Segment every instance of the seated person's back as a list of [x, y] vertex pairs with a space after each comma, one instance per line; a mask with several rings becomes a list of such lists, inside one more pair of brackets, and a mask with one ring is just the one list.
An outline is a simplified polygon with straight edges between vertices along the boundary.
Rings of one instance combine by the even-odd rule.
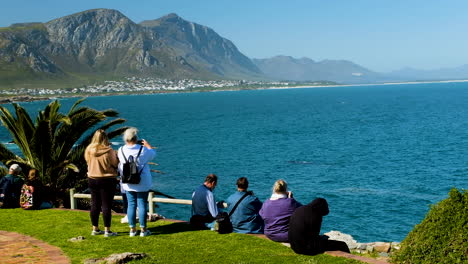
[[202, 229], [207, 227], [211, 229], [214, 225], [213, 221], [218, 214], [218, 209], [212, 192], [217, 184], [217, 176], [214, 174], [209, 174], [206, 178], [204, 183], [196, 188], [192, 195], [192, 216], [190, 222], [194, 227]]
[[248, 187], [248, 181], [246, 177], [242, 177], [237, 180], [237, 185], [238, 191], [231, 195], [227, 200], [228, 207], [227, 212], [230, 213], [237, 202], [245, 195], [245, 197], [239, 204], [233, 213], [231, 214], [230, 219], [233, 226], [233, 232], [240, 233], [263, 233], [263, 221], [259, 214], [259, 210], [261, 209], [262, 205], [261, 201], [251, 192], [247, 191]]
[[279, 242], [288, 242], [288, 237], [289, 219], [295, 210], [302, 205], [293, 198], [291, 193], [287, 191], [287, 183], [283, 180], [277, 180], [273, 188], [273, 193], [270, 199], [265, 201], [260, 211], [260, 214], [264, 221], [264, 234], [271, 240]]

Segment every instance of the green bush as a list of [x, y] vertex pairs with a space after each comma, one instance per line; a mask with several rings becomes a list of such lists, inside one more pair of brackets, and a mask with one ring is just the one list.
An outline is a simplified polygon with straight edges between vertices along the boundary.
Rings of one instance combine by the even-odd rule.
[[423, 221], [415, 227], [401, 243], [401, 250], [395, 253], [392, 258], [393, 263], [419, 263], [423, 264], [446, 263], [468, 263], [468, 190], [464, 190], [460, 191], [454, 188], [449, 193], [449, 197], [435, 205], [432, 206], [429, 212]]

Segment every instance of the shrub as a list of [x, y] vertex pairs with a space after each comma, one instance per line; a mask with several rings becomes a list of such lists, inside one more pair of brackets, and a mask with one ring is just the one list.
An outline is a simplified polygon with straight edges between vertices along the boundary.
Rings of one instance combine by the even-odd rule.
[[395, 253], [392, 258], [393, 263], [419, 263], [423, 264], [446, 263], [468, 263], [468, 190], [464, 190], [460, 191], [455, 188], [449, 191], [449, 197], [435, 205], [433, 205], [423, 221], [415, 227], [401, 243], [401, 250]]

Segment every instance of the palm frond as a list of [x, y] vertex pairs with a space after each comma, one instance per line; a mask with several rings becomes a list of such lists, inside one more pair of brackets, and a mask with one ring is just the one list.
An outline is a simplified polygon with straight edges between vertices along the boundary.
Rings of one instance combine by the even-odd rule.
[[16, 158], [16, 155], [4, 145], [5, 144], [0, 143], [0, 162], [1, 162], [6, 165], [6, 164], [8, 161], [13, 159]]
[[78, 99], [73, 105], [70, 109], [67, 115], [68, 116], [72, 114], [70, 113], [73, 113], [78, 105], [82, 103], [86, 98], [80, 98], [82, 99]]
[[0, 107], [0, 113], [1, 111], [0, 119], [4, 126], [10, 133], [13, 139], [14, 143], [18, 146], [25, 157], [32, 157], [32, 153], [30, 148], [29, 139], [30, 139], [34, 129], [34, 126], [29, 116], [26, 111], [22, 107], [17, 104], [13, 104], [16, 114], [16, 118], [4, 107]]
[[110, 109], [106, 109], [108, 110], [102, 110], [101, 112], [108, 117], [116, 117], [118, 116], [118, 112], [116, 110]]

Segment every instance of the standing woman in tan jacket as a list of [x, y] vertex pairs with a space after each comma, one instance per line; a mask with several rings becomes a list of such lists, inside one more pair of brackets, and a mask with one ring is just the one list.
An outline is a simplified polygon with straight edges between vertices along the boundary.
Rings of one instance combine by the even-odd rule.
[[[85, 151], [85, 157], [88, 167], [88, 182], [92, 201], [90, 215], [91, 221], [93, 228], [91, 235], [97, 235], [104, 234], [105, 237], [115, 236], [118, 235], [110, 230], [111, 222], [111, 209], [116, 187], [117, 181], [116, 179], [118, 174], [117, 169], [119, 161], [118, 162], [117, 153], [110, 146], [108, 137], [104, 130], [100, 129], [94, 133], [91, 143], [87, 147]], [[103, 218], [105, 230], [104, 232], [99, 229], [99, 217], [101, 209], [102, 209]]]

